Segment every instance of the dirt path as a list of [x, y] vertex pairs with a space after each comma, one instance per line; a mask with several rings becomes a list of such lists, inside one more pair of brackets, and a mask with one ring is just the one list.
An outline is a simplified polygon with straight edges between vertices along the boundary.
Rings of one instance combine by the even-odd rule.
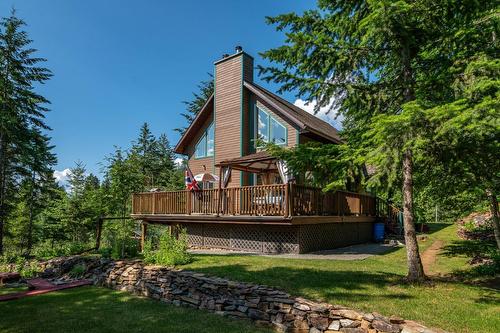
[[433, 275], [433, 271], [429, 268], [435, 263], [437, 255], [438, 255], [444, 244], [445, 243], [441, 240], [436, 240], [427, 250], [422, 253], [421, 258], [424, 271], [426, 275]]

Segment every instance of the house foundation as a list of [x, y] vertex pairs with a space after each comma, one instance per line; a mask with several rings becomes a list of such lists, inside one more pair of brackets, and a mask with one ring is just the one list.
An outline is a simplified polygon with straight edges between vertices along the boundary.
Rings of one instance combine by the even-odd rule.
[[232, 224], [202, 223], [183, 223], [182, 227], [186, 229], [188, 236], [188, 242], [191, 247], [206, 248], [214, 248], [261, 253], [304, 253], [330, 249], [368, 242], [372, 240], [373, 222], [339, 222], [337, 223], [307, 224], [299, 225]]

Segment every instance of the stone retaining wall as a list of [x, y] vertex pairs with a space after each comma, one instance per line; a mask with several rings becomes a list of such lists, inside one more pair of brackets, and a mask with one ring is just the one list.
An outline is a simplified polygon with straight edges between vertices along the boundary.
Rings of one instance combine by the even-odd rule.
[[173, 305], [190, 307], [205, 310], [229, 317], [250, 319], [261, 325], [271, 326], [281, 332], [310, 333], [333, 332], [356, 333], [376, 333], [380, 332], [401, 333], [431, 333], [444, 332], [439, 330], [431, 330], [414, 322], [395, 317], [388, 318], [376, 313], [363, 313], [340, 306], [312, 301], [292, 296], [285, 292], [266, 286], [235, 282], [194, 272], [154, 266], [146, 266], [140, 261], [114, 261], [85, 257], [70, 257], [55, 259], [42, 264], [43, 277], [64, 277], [76, 265], [86, 265], [84, 277], [94, 279], [94, 284], [153, 298]]

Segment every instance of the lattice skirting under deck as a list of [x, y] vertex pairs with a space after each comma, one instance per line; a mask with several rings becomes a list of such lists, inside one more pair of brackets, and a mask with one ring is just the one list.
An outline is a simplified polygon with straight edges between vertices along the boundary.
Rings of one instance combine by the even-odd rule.
[[183, 223], [182, 227], [187, 229], [189, 246], [209, 248], [217, 248], [264, 253], [304, 253], [314, 251], [331, 249], [370, 241], [372, 237], [372, 223], [347, 222], [342, 223], [314, 224], [291, 226], [232, 224], [200, 223]]

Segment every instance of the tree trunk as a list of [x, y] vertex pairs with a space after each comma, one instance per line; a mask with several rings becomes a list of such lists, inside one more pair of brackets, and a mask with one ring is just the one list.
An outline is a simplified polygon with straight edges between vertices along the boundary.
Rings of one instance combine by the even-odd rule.
[[411, 282], [417, 282], [425, 279], [422, 263], [420, 257], [415, 228], [413, 210], [413, 190], [412, 167], [413, 169], [412, 160], [412, 153], [410, 148], [403, 153], [403, 203], [404, 225], [404, 232], [407, 255], [408, 272], [407, 279]]
[[[413, 158], [411, 149], [407, 148], [403, 153], [403, 205], [404, 233], [406, 246], [408, 271], [407, 279], [411, 282], [416, 282], [424, 280], [425, 276], [419, 252], [418, 243], [416, 237], [413, 206]], [[412, 58], [414, 58], [416, 51], [411, 49], [408, 39], [402, 38], [401, 43], [402, 47], [401, 52], [401, 58], [403, 66], [403, 81], [404, 87], [403, 92], [404, 104], [415, 100], [414, 82], [412, 64]]]
[[493, 224], [494, 233], [497, 245], [497, 247], [500, 251], [500, 225], [498, 207], [498, 203], [497, 199], [496, 194], [495, 192], [491, 190], [487, 190], [487, 195], [490, 202], [490, 208], [491, 216]]
[[4, 226], [5, 212], [5, 199], [6, 179], [5, 175], [6, 169], [5, 171], [6, 165], [5, 142], [3, 133], [0, 133], [0, 255], [4, 254], [3, 253]]

